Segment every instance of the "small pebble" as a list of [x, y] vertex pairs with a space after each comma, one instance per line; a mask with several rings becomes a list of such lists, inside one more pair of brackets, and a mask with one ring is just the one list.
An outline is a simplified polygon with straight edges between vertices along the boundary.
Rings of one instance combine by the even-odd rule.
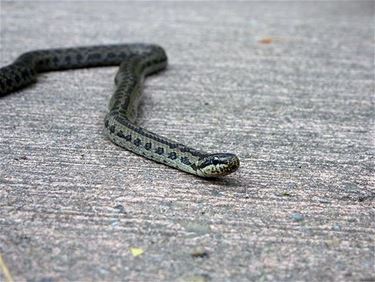
[[112, 219], [111, 222], [111, 226], [114, 227], [119, 225], [119, 223], [117, 219]]
[[300, 222], [304, 220], [304, 216], [300, 213], [293, 213], [291, 217], [293, 221], [298, 222]]
[[118, 204], [120, 205], [117, 205], [113, 208], [117, 210], [119, 211], [117, 212], [124, 213], [125, 213], [125, 209], [122, 205]]
[[201, 248], [198, 248], [194, 250], [191, 254], [192, 257], [195, 258], [207, 258], [209, 255], [207, 251]]

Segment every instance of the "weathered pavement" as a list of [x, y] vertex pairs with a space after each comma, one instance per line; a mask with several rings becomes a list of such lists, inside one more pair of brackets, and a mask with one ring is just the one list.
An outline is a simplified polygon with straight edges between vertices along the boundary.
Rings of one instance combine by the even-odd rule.
[[355, 281], [374, 279], [374, 118], [374, 2], [258, 3], [206, 3], [45, 2], [1, 2], [1, 66], [11, 63], [20, 53], [34, 49], [113, 43], [144, 42], [161, 44], [167, 51], [170, 64], [168, 70], [147, 80], [140, 122], [143, 126], [190, 145], [210, 151], [226, 151], [238, 154], [242, 162], [239, 172], [219, 181], [207, 181], [149, 161], [115, 146], [103, 135], [103, 122], [116, 68], [102, 68], [41, 74], [37, 84], [0, 100], [0, 255], [0, 269], [6, 266], [15, 281], [150, 281], [165, 280], [198, 281], [297, 280], [320, 281], [324, 280]]

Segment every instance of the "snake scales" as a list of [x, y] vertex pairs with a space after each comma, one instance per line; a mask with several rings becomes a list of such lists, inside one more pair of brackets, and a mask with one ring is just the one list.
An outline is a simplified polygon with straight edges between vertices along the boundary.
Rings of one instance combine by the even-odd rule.
[[30, 51], [21, 55], [11, 64], [0, 69], [0, 97], [8, 94], [35, 82], [38, 73], [51, 71], [115, 65], [120, 66], [115, 78], [116, 89], [109, 103], [109, 112], [104, 119], [105, 130], [110, 140], [119, 146], [150, 159], [201, 177], [214, 177], [226, 175], [235, 171], [239, 166], [239, 160], [235, 154], [221, 153], [211, 154], [197, 150], [158, 135], [138, 126], [134, 123], [141, 94], [142, 85], [145, 77], [149, 75], [165, 69], [167, 65], [167, 57], [165, 51], [157, 45], [139, 44], [124, 44], [122, 45], [110, 45]]

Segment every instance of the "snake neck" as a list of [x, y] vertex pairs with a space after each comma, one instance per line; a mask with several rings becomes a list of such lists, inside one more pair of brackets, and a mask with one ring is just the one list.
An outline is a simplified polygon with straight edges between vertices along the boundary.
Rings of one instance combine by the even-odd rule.
[[199, 175], [197, 168], [197, 163], [207, 155], [207, 154], [181, 144], [151, 132], [141, 127], [137, 126], [119, 113], [116, 111], [108, 114], [105, 119], [105, 127], [108, 135], [112, 142], [120, 146], [154, 161], [168, 165], [192, 174]]

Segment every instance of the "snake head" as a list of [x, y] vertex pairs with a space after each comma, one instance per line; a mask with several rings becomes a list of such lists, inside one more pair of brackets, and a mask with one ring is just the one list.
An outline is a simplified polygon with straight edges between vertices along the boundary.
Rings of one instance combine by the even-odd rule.
[[217, 154], [211, 154], [207, 155], [199, 160], [196, 164], [196, 170], [198, 175], [202, 177], [213, 177], [224, 176], [229, 174], [235, 171], [239, 168], [240, 162], [237, 156], [233, 154], [227, 153], [219, 153]]

